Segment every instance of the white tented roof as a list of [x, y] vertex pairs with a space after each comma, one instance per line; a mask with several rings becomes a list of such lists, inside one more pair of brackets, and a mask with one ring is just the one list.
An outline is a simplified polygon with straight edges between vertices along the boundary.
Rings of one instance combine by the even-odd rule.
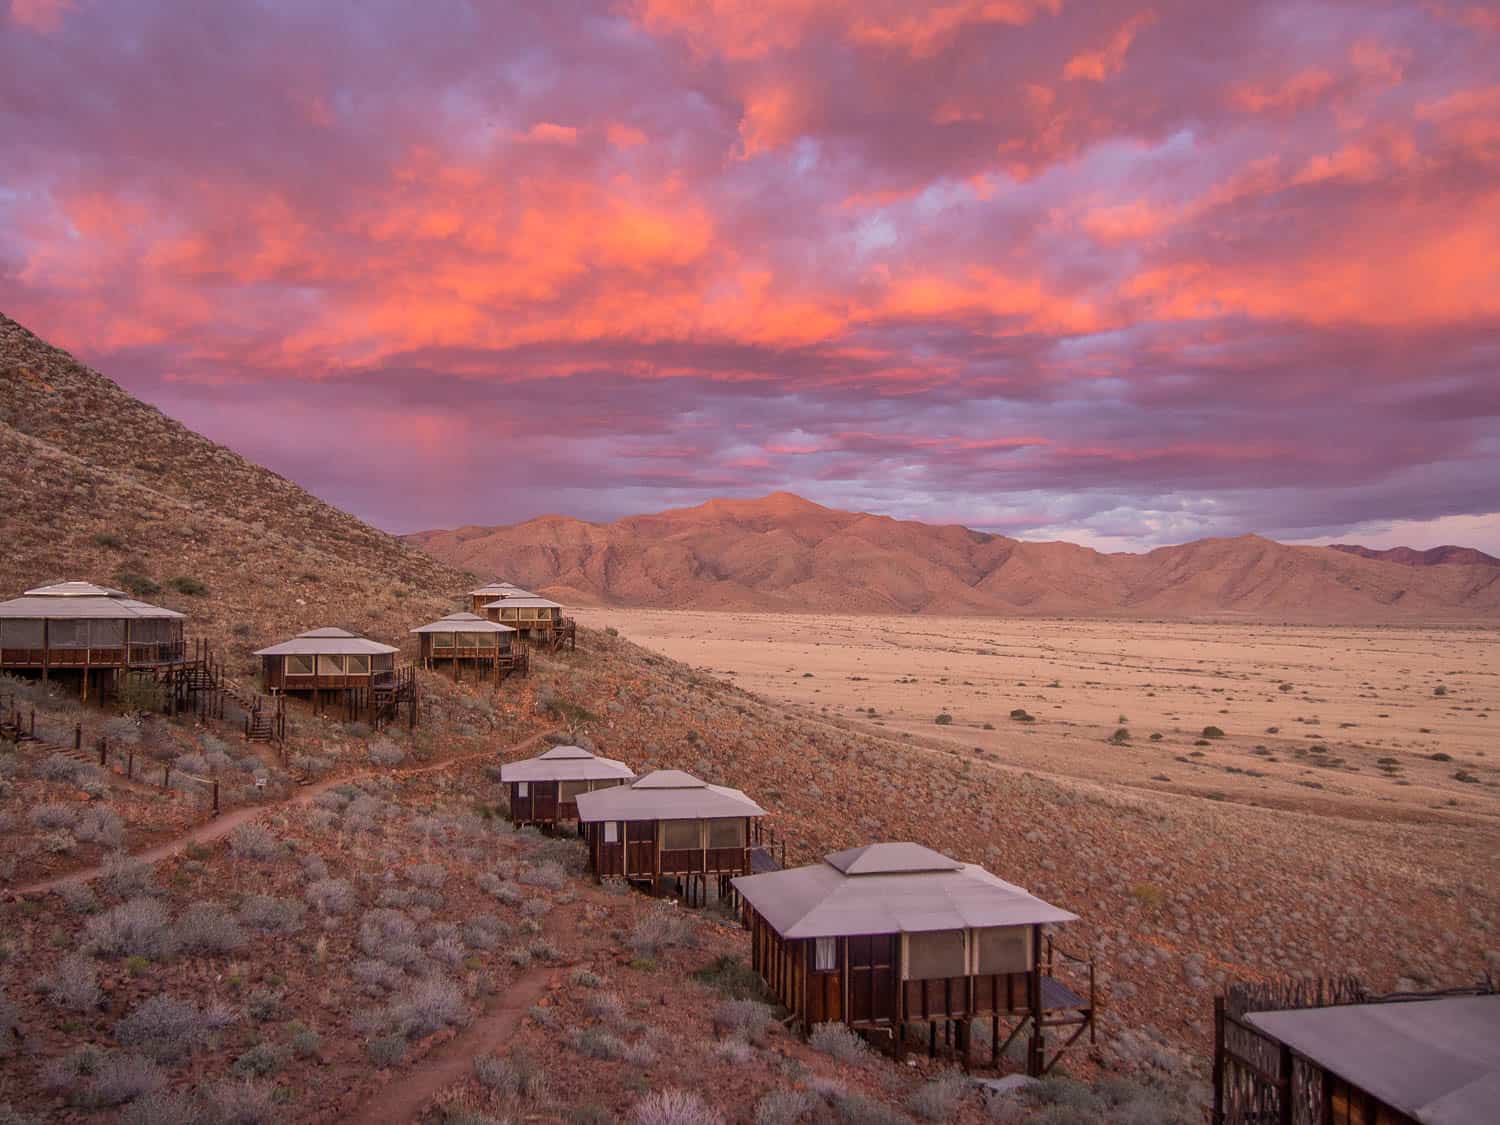
[[371, 640], [339, 628], [320, 628], [301, 633], [292, 639], [257, 651], [253, 655], [264, 656], [291, 655], [369, 655], [393, 654], [399, 650], [395, 647]]
[[411, 629], [410, 632], [417, 634], [432, 633], [512, 633], [516, 631], [510, 626], [492, 622], [478, 615], [468, 612], [461, 612], [448, 615], [423, 626]]
[[637, 775], [621, 761], [595, 755], [580, 747], [568, 745], [557, 746], [534, 758], [501, 765], [501, 782], [585, 780], [632, 780]]
[[470, 592], [470, 596], [487, 596], [501, 599], [519, 596], [536, 596], [531, 592], [513, 583], [506, 581], [496, 581]]
[[0, 617], [34, 619], [115, 619], [126, 618], [149, 619], [182, 619], [182, 613], [137, 600], [124, 592], [80, 581], [66, 581], [27, 590], [22, 596], [0, 603]]
[[765, 816], [767, 812], [738, 789], [709, 784], [681, 770], [659, 770], [647, 774], [630, 784], [578, 795], [580, 821], [589, 822], [611, 820], [660, 820]]
[[1491, 1125], [1500, 1102], [1500, 995], [1451, 997], [1250, 1013], [1245, 1018], [1250, 1024], [1325, 1069], [1425, 1125]]
[[1078, 916], [1047, 903], [975, 865], [960, 862], [914, 843], [880, 843], [831, 854], [820, 864], [735, 878], [734, 886], [773, 928], [786, 939], [873, 934], [907, 933], [1072, 922]]
[[485, 604], [483, 608], [488, 609], [521, 607], [522, 608], [562, 608], [560, 604], [533, 594], [520, 594], [512, 596], [506, 596]]

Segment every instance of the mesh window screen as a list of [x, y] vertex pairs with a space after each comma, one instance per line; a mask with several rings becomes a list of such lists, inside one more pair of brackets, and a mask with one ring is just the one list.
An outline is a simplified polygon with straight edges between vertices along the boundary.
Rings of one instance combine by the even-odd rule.
[[709, 821], [709, 846], [715, 848], [731, 848], [744, 846], [744, 821], [737, 818], [719, 819]]
[[312, 675], [315, 668], [312, 655], [296, 654], [285, 656], [285, 674], [290, 675]]
[[588, 791], [588, 782], [583, 780], [565, 780], [560, 782], [560, 799], [564, 801], [576, 800], [577, 794]]
[[370, 657], [362, 655], [350, 655], [345, 657], [347, 673], [353, 675], [364, 675], [370, 672]]
[[24, 648], [41, 648], [43, 643], [43, 621], [35, 619], [7, 619], [0, 622], [0, 641], [5, 647]]
[[91, 647], [117, 647], [124, 643], [124, 622], [120, 620], [95, 620], [89, 622], [89, 638]]
[[317, 669], [319, 675], [342, 675], [344, 670], [344, 657], [337, 655], [318, 654], [317, 659]]
[[920, 980], [963, 976], [967, 975], [965, 942], [963, 930], [907, 934], [907, 979]]
[[701, 847], [701, 822], [697, 820], [675, 820], [665, 822], [664, 828], [663, 847], [667, 849], [696, 849]]
[[88, 646], [88, 621], [52, 620], [49, 625], [48, 634], [50, 648], [83, 648]]
[[1029, 933], [1026, 927], [995, 927], [975, 930], [975, 938], [977, 949], [977, 971], [981, 974], [1024, 972], [1029, 969]]

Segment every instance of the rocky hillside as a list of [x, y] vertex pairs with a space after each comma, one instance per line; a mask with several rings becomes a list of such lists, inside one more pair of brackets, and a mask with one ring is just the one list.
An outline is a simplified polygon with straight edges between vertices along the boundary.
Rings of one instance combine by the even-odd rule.
[[0, 589], [7, 597], [33, 585], [70, 577], [124, 587], [191, 615], [190, 632], [233, 645], [243, 660], [252, 640], [264, 643], [311, 626], [340, 625], [396, 642], [412, 624], [453, 608], [453, 595], [466, 588], [470, 578], [316, 498], [291, 482], [210, 441], [127, 394], [114, 383], [0, 314], [0, 457], [8, 469], [0, 478], [0, 502], [8, 539], [0, 558]]
[[1500, 559], [1476, 549], [1451, 545], [1444, 545], [1423, 550], [1406, 547], [1378, 549], [1352, 544], [1331, 544], [1330, 549], [1367, 558], [1417, 567], [1449, 565], [1500, 567]]
[[1288, 546], [1257, 536], [1204, 540], [1140, 554], [1105, 554], [1062, 542], [1028, 542], [954, 526], [936, 526], [826, 508], [780, 492], [758, 500], [714, 500], [702, 506], [599, 524], [552, 516], [504, 527], [422, 532], [407, 538], [437, 558], [480, 574], [500, 574], [568, 601], [674, 608], [840, 612], [1215, 617], [1370, 623], [1423, 620], [1492, 620], [1500, 616], [1500, 569], [1461, 556], [1442, 567], [1415, 568], [1332, 548]]

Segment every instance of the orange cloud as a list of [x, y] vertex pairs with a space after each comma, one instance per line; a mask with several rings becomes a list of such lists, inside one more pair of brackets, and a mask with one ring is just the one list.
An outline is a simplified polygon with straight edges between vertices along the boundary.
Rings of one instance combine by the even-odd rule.
[[870, 320], [894, 319], [937, 320], [991, 317], [1016, 321], [1015, 333], [1085, 333], [1101, 330], [1105, 317], [1086, 301], [1056, 294], [1036, 279], [1012, 277], [996, 269], [975, 266], [967, 269], [961, 279], [919, 274], [894, 281], [864, 317]]
[[1334, 87], [1334, 77], [1322, 67], [1310, 67], [1279, 84], [1239, 83], [1230, 88], [1230, 103], [1243, 112], [1259, 114], [1265, 113], [1280, 114], [1298, 111], [1316, 103]]
[[800, 133], [803, 119], [803, 108], [797, 93], [789, 84], [779, 83], [760, 87], [746, 96], [740, 126], [740, 133], [743, 152], [747, 159], [775, 149], [795, 138]]
[[9, 10], [11, 18], [17, 23], [33, 31], [45, 34], [57, 30], [61, 25], [68, 11], [72, 8], [74, 0], [10, 0]]
[[648, 138], [642, 130], [627, 125], [616, 123], [608, 126], [607, 135], [609, 142], [617, 148], [630, 148], [645, 144]]
[[549, 144], [572, 145], [576, 143], [579, 133], [577, 128], [549, 122], [540, 122], [535, 124], [521, 136], [521, 140], [539, 143]]
[[1101, 81], [1116, 74], [1123, 68], [1125, 56], [1140, 30], [1154, 23], [1157, 18], [1153, 11], [1145, 11], [1131, 18], [1114, 34], [1105, 46], [1096, 50], [1080, 52], [1070, 59], [1063, 70], [1066, 79]]
[[1082, 221], [1083, 228], [1098, 241], [1108, 246], [1150, 237], [1171, 224], [1173, 216], [1170, 211], [1157, 208], [1144, 201], [1137, 200], [1133, 202], [1088, 210]]

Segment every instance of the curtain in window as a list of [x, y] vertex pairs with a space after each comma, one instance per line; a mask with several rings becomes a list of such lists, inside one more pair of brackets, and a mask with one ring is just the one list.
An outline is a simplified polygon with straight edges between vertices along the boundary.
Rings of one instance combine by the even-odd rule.
[[300, 654], [293, 654], [285, 656], [285, 675], [312, 675], [314, 670], [314, 663], [312, 655]]
[[577, 794], [588, 791], [588, 782], [584, 780], [562, 780], [560, 784], [560, 799], [564, 801], [576, 800]]
[[317, 654], [317, 667], [319, 676], [342, 675], [344, 671], [344, 657], [339, 655]]
[[352, 675], [367, 675], [370, 670], [370, 657], [363, 655], [348, 655], [345, 659], [346, 673]]
[[814, 970], [818, 972], [827, 972], [834, 971], [837, 967], [837, 939], [833, 937], [820, 937], [815, 939]]
[[606, 821], [604, 824], [603, 842], [607, 844], [614, 844], [619, 842], [619, 822], [611, 821]]

